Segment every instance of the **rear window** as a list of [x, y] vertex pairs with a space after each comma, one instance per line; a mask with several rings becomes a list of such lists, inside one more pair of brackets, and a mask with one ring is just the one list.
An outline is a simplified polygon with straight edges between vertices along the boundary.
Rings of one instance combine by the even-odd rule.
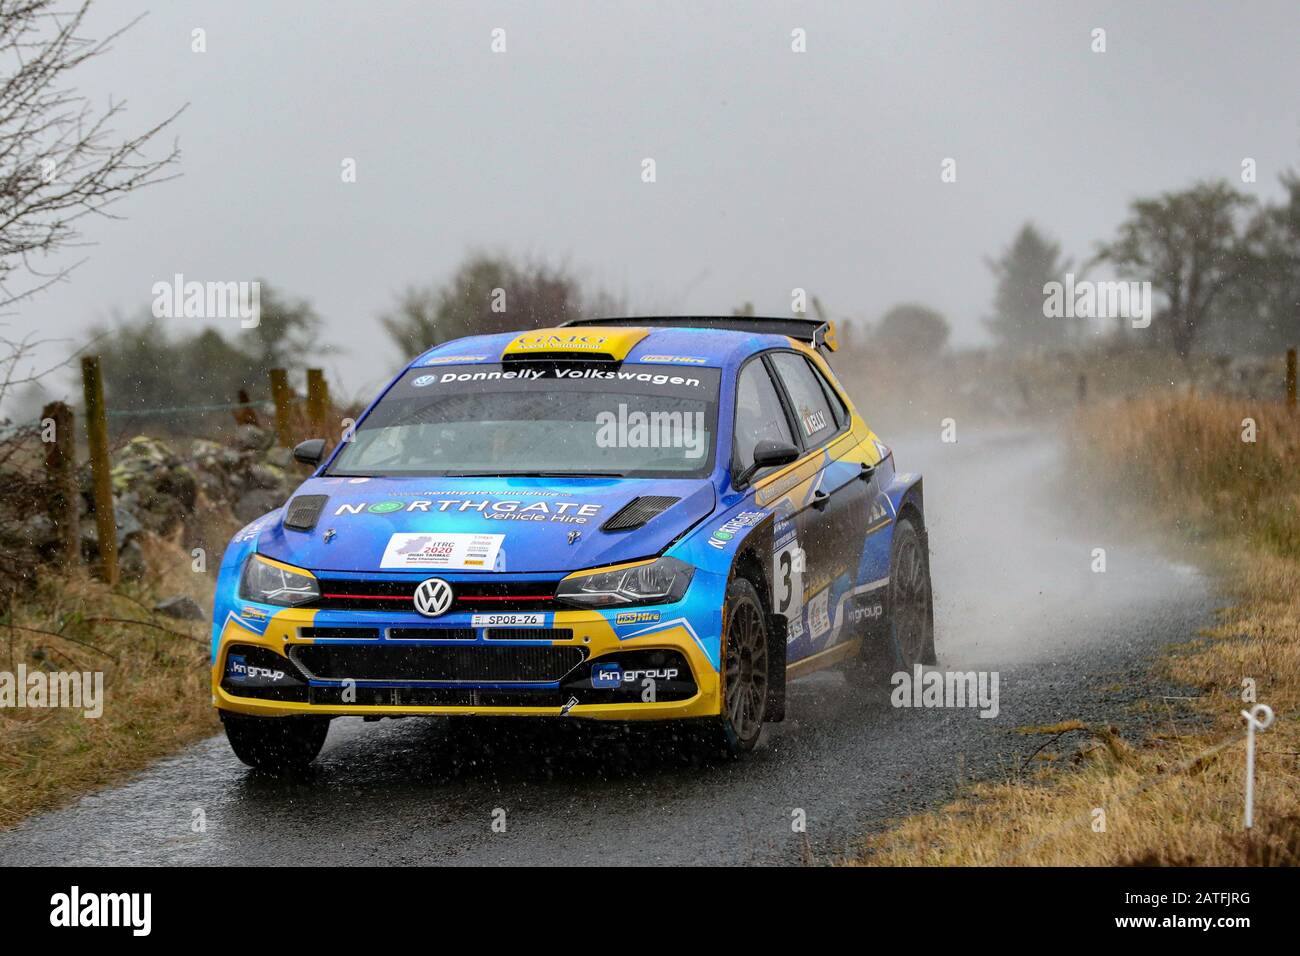
[[793, 405], [797, 422], [805, 445], [811, 447], [819, 444], [834, 435], [839, 429], [839, 421], [829, 404], [818, 375], [803, 356], [789, 352], [772, 353], [772, 361]]
[[659, 365], [524, 361], [424, 367], [408, 370], [359, 425], [330, 468], [330, 474], [351, 476], [454, 475], [511, 475], [645, 477], [695, 477], [707, 475], [713, 464], [720, 371], [715, 368], [669, 368]]

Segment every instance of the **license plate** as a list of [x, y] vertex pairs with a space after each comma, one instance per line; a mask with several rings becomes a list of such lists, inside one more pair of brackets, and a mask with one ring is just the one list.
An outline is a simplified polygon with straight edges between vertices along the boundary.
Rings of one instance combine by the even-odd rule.
[[544, 625], [545, 613], [495, 613], [493, 614], [477, 614], [471, 616], [471, 627], [537, 627]]

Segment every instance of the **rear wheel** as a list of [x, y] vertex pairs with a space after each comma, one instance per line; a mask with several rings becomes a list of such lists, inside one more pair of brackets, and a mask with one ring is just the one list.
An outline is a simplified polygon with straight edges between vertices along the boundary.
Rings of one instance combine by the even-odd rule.
[[911, 518], [902, 518], [895, 528], [892, 550], [889, 589], [889, 626], [887, 634], [893, 664], [902, 670], [910, 671], [916, 664], [935, 664], [932, 595], [927, 553], [923, 538]]
[[272, 718], [223, 713], [222, 718], [228, 740], [236, 756], [244, 763], [256, 769], [276, 773], [305, 768], [320, 753], [328, 733], [329, 719], [320, 717], [294, 717]]
[[935, 660], [932, 605], [928, 559], [925, 542], [914, 519], [906, 517], [899, 520], [895, 528], [891, 550], [890, 573], [886, 602], [887, 616], [882, 626], [872, 626], [862, 637], [866, 641], [861, 654], [849, 672], [860, 685], [868, 689], [888, 688], [892, 674], [898, 671], [911, 671], [916, 664], [933, 664]]
[[758, 742], [767, 714], [771, 672], [771, 656], [769, 652], [769, 624], [761, 601], [753, 585], [745, 579], [736, 579], [729, 585], [727, 604], [727, 626], [724, 640], [723, 693], [722, 713], [718, 722], [718, 735], [724, 751], [733, 755], [753, 750]]

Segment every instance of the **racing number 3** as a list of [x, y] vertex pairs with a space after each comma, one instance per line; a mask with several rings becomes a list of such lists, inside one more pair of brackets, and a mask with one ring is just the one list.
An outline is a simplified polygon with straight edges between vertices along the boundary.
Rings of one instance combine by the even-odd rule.
[[798, 545], [797, 539], [793, 539], [788, 543], [780, 548], [775, 555], [774, 579], [776, 583], [775, 605], [777, 612], [792, 620], [799, 615], [803, 601], [802, 572], [802, 552]]
[[778, 612], [783, 614], [787, 612], [792, 595], [791, 584], [791, 575], [792, 563], [791, 553], [788, 549], [780, 553], [778, 560], [779, 564], [778, 577], [780, 584], [780, 596], [778, 600]]

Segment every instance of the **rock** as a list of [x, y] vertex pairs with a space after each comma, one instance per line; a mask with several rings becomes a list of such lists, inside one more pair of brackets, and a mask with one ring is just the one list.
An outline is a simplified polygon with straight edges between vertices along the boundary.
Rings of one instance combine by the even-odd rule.
[[269, 450], [265, 455], [265, 459], [268, 464], [279, 469], [288, 469], [293, 463], [292, 450], [284, 447], [276, 447]]
[[199, 470], [197, 474], [198, 488], [209, 501], [223, 501], [226, 496], [226, 483], [223, 475], [219, 472], [207, 470]]
[[118, 561], [120, 574], [123, 579], [132, 580], [140, 580], [145, 577], [147, 569], [143, 551], [139, 544], [138, 539], [132, 538], [125, 546], [119, 549]]
[[279, 489], [284, 483], [284, 474], [282, 470], [271, 465], [263, 464], [252, 464], [248, 471], [249, 480], [254, 487], [266, 489]]
[[234, 514], [237, 519], [244, 522], [250, 522], [263, 515], [278, 508], [284, 501], [284, 495], [269, 489], [255, 489], [247, 492], [238, 499], [234, 506]]
[[272, 447], [274, 441], [271, 433], [254, 425], [247, 424], [237, 427], [234, 444], [238, 448], [251, 451], [264, 451]]
[[[114, 516], [119, 548], [125, 544], [127, 540], [142, 533], [145, 529], [135, 516], [136, 503], [132, 497], [125, 496], [114, 501]], [[98, 540], [97, 527], [93, 513], [88, 509], [81, 514], [79, 525], [80, 534], [83, 546], [93, 551], [98, 549]]]
[[190, 458], [199, 461], [217, 461], [225, 450], [224, 446], [216, 442], [204, 439], [196, 439], [191, 443]]
[[20, 536], [33, 548], [43, 548], [56, 543], [56, 526], [54, 522], [49, 516], [42, 514], [37, 514], [29, 517], [21, 526]]
[[[135, 525], [158, 534], [168, 534], [194, 509], [199, 485], [194, 472], [179, 459], [164, 441], [138, 435], [115, 455], [112, 471], [112, 483], [119, 507], [114, 510], [129, 513]], [[119, 539], [125, 538], [119, 526]]]
[[154, 610], [170, 617], [189, 620], [202, 620], [206, 618], [205, 612], [193, 599], [183, 595], [177, 595], [159, 602], [154, 606]]

